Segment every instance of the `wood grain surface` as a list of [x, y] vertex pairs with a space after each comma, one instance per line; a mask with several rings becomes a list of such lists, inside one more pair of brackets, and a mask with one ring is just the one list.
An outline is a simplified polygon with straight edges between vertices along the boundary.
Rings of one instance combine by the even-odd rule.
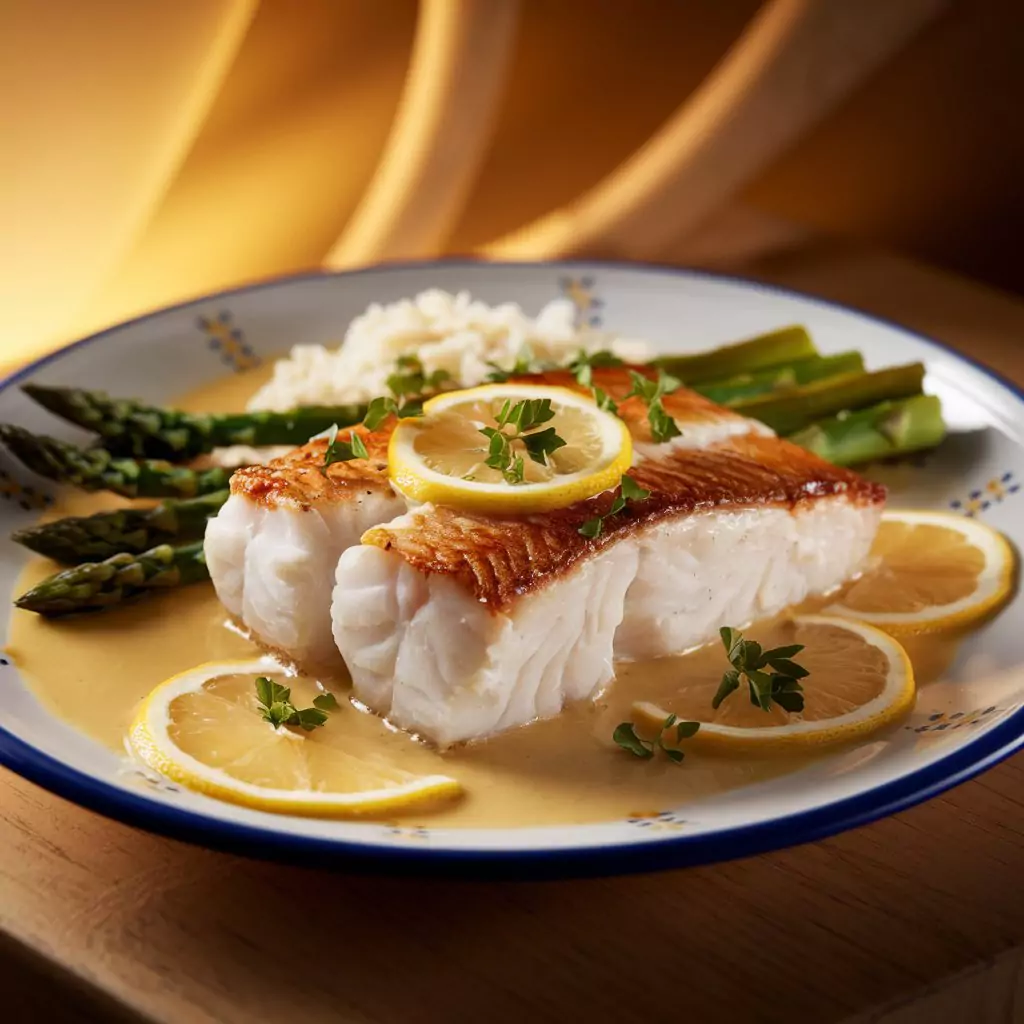
[[[4, 771], [0, 779], [0, 1021], [330, 1022], [354, 1023], [611, 1021], [822, 1024], [856, 1018], [859, 1022], [1002, 1024], [1018, 1019], [1019, 947], [1024, 941], [1024, 760], [1017, 758], [920, 807], [824, 842], [739, 862], [655, 875], [575, 882], [507, 884], [380, 879], [268, 864], [210, 852], [145, 834], [74, 807]], [[1024, 303], [892, 257], [827, 245], [801, 247], [740, 269], [866, 308], [957, 344], [1024, 383]]]

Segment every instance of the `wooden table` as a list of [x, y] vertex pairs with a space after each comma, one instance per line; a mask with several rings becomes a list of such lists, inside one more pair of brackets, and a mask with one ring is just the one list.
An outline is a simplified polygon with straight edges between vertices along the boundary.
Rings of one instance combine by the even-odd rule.
[[[830, 840], [741, 862], [652, 876], [556, 883], [488, 884], [378, 879], [252, 862], [156, 838], [76, 808], [5, 772], [0, 777], [0, 1021], [335, 1022], [377, 1024], [416, 1022], [677, 1021], [823, 1023], [850, 1019], [878, 1024], [1003, 1024], [1024, 1018], [1024, 759], [1018, 758], [921, 807]], [[953, 343], [1024, 384], [1024, 303], [901, 259], [836, 246], [807, 244], [744, 268], [758, 276], [851, 303]]]

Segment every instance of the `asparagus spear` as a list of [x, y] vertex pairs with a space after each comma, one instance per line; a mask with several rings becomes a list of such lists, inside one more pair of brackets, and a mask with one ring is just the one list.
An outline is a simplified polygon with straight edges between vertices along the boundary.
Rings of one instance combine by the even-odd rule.
[[[240, 444], [258, 446], [301, 443], [336, 424], [343, 428], [363, 421], [367, 405], [309, 406], [286, 412], [256, 412], [225, 414], [198, 414], [148, 405], [129, 399], [115, 399], [100, 391], [29, 384], [22, 387], [26, 394], [53, 414], [101, 436], [101, 446], [115, 455], [183, 461], [221, 446]], [[655, 362], [688, 383], [746, 374], [767, 367], [809, 359], [817, 353], [804, 327], [790, 327], [742, 342], [695, 355], [667, 357]]]
[[820, 420], [789, 436], [789, 440], [837, 465], [849, 465], [933, 447], [941, 442], [946, 432], [940, 401], [937, 396], [919, 395], [904, 400], [883, 402], [865, 409]]
[[116, 455], [184, 461], [218, 447], [238, 444], [255, 446], [300, 444], [335, 424], [341, 427], [360, 423], [366, 412], [366, 405], [347, 405], [331, 407], [308, 406], [287, 412], [255, 412], [228, 414], [197, 414], [146, 405], [133, 400], [112, 398], [102, 392], [75, 388], [51, 387], [29, 384], [22, 389], [35, 401], [58, 416], [101, 436], [103, 447]]
[[37, 553], [66, 564], [100, 561], [120, 552], [141, 553], [159, 544], [202, 536], [208, 518], [216, 513], [227, 499], [229, 491], [223, 490], [184, 500], [168, 499], [151, 508], [126, 508], [80, 517], [70, 517], [16, 531], [11, 539]]
[[816, 356], [817, 351], [806, 329], [801, 326], [790, 326], [748, 340], [724, 346], [702, 353], [661, 357], [654, 362], [669, 373], [680, 378], [688, 385], [754, 371]]
[[853, 351], [831, 356], [816, 356], [791, 363], [713, 381], [695, 384], [693, 389], [719, 404], [732, 405], [765, 394], [792, 391], [799, 386], [841, 374], [862, 372], [864, 368], [862, 356], [858, 352]]
[[119, 553], [101, 562], [86, 563], [64, 570], [44, 580], [16, 600], [17, 607], [52, 617], [78, 612], [103, 610], [153, 589], [165, 589], [208, 579], [209, 575], [203, 550], [202, 540], [178, 547], [160, 545], [140, 554]]
[[34, 435], [25, 429], [9, 424], [0, 424], [0, 439], [19, 460], [39, 475], [89, 491], [107, 490], [129, 497], [190, 497], [225, 489], [231, 472], [218, 467], [202, 470], [176, 466], [161, 460], [135, 460], [114, 457], [104, 449], [83, 449], [47, 436]]
[[784, 394], [762, 396], [736, 403], [732, 408], [752, 418], [760, 420], [780, 434], [791, 434], [824, 417], [886, 401], [910, 397], [922, 391], [924, 367], [920, 362], [869, 373], [847, 374], [811, 383]]

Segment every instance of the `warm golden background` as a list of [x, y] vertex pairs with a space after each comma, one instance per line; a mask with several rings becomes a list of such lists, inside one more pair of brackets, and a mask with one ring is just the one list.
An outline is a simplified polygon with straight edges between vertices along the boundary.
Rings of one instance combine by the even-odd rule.
[[[0, 66], [4, 78], [0, 178], [0, 361], [21, 358], [149, 308], [259, 277], [324, 264], [349, 223], [381, 160], [409, 66], [420, 5], [409, 0], [0, 0]], [[1017, 0], [951, 0], [887, 62], [729, 201], [731, 208], [896, 249], [1009, 289], [1024, 291], [1024, 267], [1018, 239], [1024, 229], [1024, 151], [1019, 112], [1024, 95], [1024, 4]], [[461, 212], [438, 248], [468, 253], [574, 199], [631, 156], [707, 76], [763, 5], [746, 0], [522, 0], [488, 145]], [[686, 238], [674, 250], [651, 255], [688, 259]], [[817, 0], [849, 7], [862, 0]]]

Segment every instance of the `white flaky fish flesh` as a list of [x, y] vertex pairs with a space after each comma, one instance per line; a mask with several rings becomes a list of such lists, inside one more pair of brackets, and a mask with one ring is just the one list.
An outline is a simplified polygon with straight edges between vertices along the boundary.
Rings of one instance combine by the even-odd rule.
[[332, 637], [330, 606], [336, 566], [342, 551], [358, 542], [367, 528], [390, 521], [405, 511], [407, 505], [390, 489], [386, 461], [388, 431], [370, 434], [360, 429], [371, 458], [332, 463], [324, 472], [326, 439], [316, 440], [265, 466], [251, 466], [233, 473], [229, 500], [207, 526], [205, 545], [206, 560], [219, 598], [230, 613], [258, 642], [302, 666], [314, 668], [339, 659]]

